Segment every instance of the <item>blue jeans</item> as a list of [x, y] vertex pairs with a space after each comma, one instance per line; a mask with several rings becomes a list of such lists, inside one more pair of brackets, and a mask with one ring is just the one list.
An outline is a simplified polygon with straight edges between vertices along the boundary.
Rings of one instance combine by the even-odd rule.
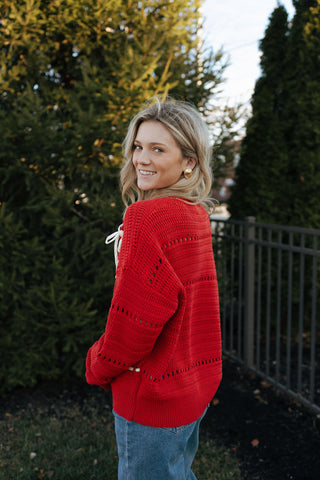
[[178, 427], [167, 428], [146, 426], [138, 424], [132, 421], [128, 421], [114, 412], [115, 420], [115, 428], [119, 460], [118, 471], [118, 480], [196, 480], [195, 476], [191, 470], [191, 466], [198, 448], [199, 438], [199, 429], [200, 423], [206, 412], [207, 408], [202, 416], [196, 421], [190, 424]]

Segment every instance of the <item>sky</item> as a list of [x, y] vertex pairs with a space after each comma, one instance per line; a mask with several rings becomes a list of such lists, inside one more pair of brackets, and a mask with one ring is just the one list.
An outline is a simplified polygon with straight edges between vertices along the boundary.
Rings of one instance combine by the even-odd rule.
[[[221, 98], [225, 102], [231, 106], [237, 103], [249, 103], [256, 81], [260, 75], [259, 62], [259, 40], [263, 38], [271, 13], [277, 6], [277, 0], [204, 0], [202, 9], [204, 18], [204, 25], [203, 34], [206, 45], [217, 51], [221, 46], [231, 62], [225, 73], [226, 80]], [[287, 10], [289, 19], [293, 18], [294, 10], [291, 0], [280, 0], [280, 2]]]

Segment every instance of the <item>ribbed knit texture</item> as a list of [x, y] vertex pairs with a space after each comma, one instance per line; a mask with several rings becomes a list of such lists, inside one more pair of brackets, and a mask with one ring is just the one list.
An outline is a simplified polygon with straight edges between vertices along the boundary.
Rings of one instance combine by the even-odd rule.
[[123, 225], [124, 233], [120, 251], [112, 302], [109, 312], [105, 333], [90, 349], [87, 356], [87, 366], [86, 377], [88, 382], [113, 391], [113, 408], [117, 414], [141, 424], [162, 427], [180, 426], [194, 421], [199, 418], [217, 390], [222, 376], [220, 323], [217, 279], [213, 256], [210, 224], [208, 216], [202, 206], [189, 204], [177, 198], [170, 197], [136, 202], [127, 209]]

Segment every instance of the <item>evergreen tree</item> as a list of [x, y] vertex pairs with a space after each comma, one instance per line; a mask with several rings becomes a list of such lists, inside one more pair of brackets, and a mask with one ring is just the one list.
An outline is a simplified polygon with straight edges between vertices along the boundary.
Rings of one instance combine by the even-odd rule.
[[230, 210], [233, 217], [241, 218], [247, 215], [252, 215], [263, 221], [272, 222], [275, 218], [280, 219], [283, 212], [283, 204], [286, 194], [283, 188], [287, 158], [286, 146], [283, 131], [283, 123], [284, 105], [286, 93], [285, 78], [285, 60], [288, 29], [287, 13], [284, 6], [280, 6], [273, 11], [263, 39], [260, 43], [261, 54], [261, 75], [256, 84], [252, 100], [252, 117], [248, 120], [246, 135], [242, 145], [241, 157], [240, 162], [236, 170], [236, 181], [230, 200]]
[[236, 173], [236, 182], [230, 202], [230, 211], [235, 218], [254, 214], [260, 221], [316, 228], [320, 228], [320, 208], [318, 200], [318, 193], [320, 185], [320, 60], [320, 45], [319, 0], [296, 0], [294, 4], [296, 12], [289, 30], [287, 30], [287, 22], [284, 8], [280, 6], [273, 13], [264, 38], [261, 43], [262, 54], [261, 61], [262, 74], [256, 85], [252, 103], [252, 116], [247, 125], [247, 132], [243, 145], [240, 163]]
[[288, 169], [287, 173], [288, 183], [288, 222], [293, 225], [315, 228], [320, 228], [320, 209], [319, 200], [320, 178], [320, 0], [300, 0], [294, 2], [296, 13], [293, 19], [288, 45], [287, 60], [287, 84], [288, 96], [286, 102], [285, 122], [286, 130], [286, 140], [288, 147]]
[[171, 94], [194, 103], [205, 113], [208, 99], [221, 83], [224, 64], [221, 54], [206, 53], [199, 42], [200, 17], [198, 12], [201, 1], [128, 0], [88, 2], [84, 0], [20, 0], [14, 1], [2, 0], [0, 7], [0, 131], [0, 164], [1, 186], [0, 242], [2, 249], [0, 283], [1, 309], [1, 330], [7, 333], [0, 338], [1, 359], [3, 375], [0, 379], [1, 389], [7, 389], [19, 385], [32, 385], [40, 378], [57, 378], [60, 374], [83, 374], [85, 351], [105, 322], [105, 305], [112, 292], [114, 273], [112, 249], [104, 248], [104, 237], [121, 223], [122, 209], [118, 191], [118, 178], [121, 159], [121, 144], [129, 120], [145, 100], [155, 95]]

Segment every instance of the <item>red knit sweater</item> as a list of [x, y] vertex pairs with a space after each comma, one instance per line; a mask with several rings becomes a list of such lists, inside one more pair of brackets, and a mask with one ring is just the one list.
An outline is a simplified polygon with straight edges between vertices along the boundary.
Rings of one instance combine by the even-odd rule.
[[207, 214], [202, 206], [188, 204], [178, 198], [170, 197], [136, 202], [127, 209], [123, 225], [124, 232], [116, 275], [113, 297], [104, 334], [90, 349], [87, 356], [86, 375], [88, 383], [99, 385], [106, 389], [112, 388], [114, 411], [128, 420], [149, 426], [166, 427], [180, 426], [195, 421], [202, 413], [215, 394], [222, 377], [220, 324], [217, 281], [212, 249], [210, 222]]

